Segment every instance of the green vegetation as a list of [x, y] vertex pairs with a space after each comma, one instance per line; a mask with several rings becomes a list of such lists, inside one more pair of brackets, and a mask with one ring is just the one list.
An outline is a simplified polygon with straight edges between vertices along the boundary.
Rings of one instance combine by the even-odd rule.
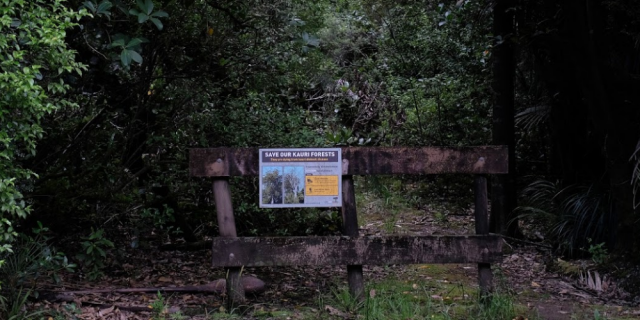
[[[80, 315], [82, 314], [82, 310], [74, 303], [67, 304], [63, 304], [61, 309], [56, 311], [52, 313], [48, 319], [59, 320], [78, 320]], [[29, 319], [29, 317], [25, 317], [25, 319]]]
[[[117, 243], [131, 243], [132, 249], [155, 245], [155, 240], [194, 243], [217, 235], [210, 181], [188, 176], [188, 149], [205, 147], [464, 146], [503, 143], [511, 145], [511, 175], [492, 185], [493, 231], [545, 241], [563, 258], [588, 257], [602, 267], [622, 256], [637, 256], [640, 240], [637, 195], [640, 188], [639, 95], [640, 56], [638, 52], [640, 2], [617, 0], [566, 2], [543, 0], [514, 4], [508, 0], [437, 2], [259, 0], [0, 0], [0, 257], [1, 305], [4, 310], [18, 310], [34, 289], [35, 269], [57, 270], [72, 269], [77, 262], [89, 279], [108, 275]], [[398, 223], [430, 211], [438, 225], [455, 224], [452, 210], [469, 210], [471, 177], [446, 176], [356, 179], [360, 222], [385, 220], [379, 228], [387, 233], [410, 232], [397, 228]], [[339, 234], [341, 218], [338, 210], [260, 210], [258, 178], [230, 178], [238, 235], [314, 235]], [[298, 177], [281, 168], [263, 174], [263, 203], [299, 203], [305, 194]], [[394, 317], [409, 311], [407, 302], [395, 298], [347, 308], [340, 312], [394, 310]], [[445, 315], [439, 301], [425, 301], [432, 308], [419, 311]], [[51, 230], [32, 237], [30, 229], [44, 225]], [[500, 189], [511, 182], [502, 205]], [[57, 245], [69, 253], [72, 261], [54, 249]]]
[[38, 311], [30, 311], [26, 309], [25, 305], [30, 297], [39, 295], [36, 286], [38, 282], [47, 276], [51, 277], [56, 284], [61, 281], [59, 274], [63, 272], [74, 272], [76, 265], [70, 262], [65, 255], [49, 244], [50, 238], [44, 235], [50, 230], [41, 226], [34, 229], [35, 237], [23, 235], [14, 243], [13, 251], [0, 253], [0, 258], [5, 262], [0, 271], [0, 277], [3, 281], [3, 290], [0, 296], [0, 317], [6, 317], [6, 319], [30, 319], [42, 313]]
[[501, 288], [492, 298], [489, 304], [480, 304], [477, 299], [477, 289], [472, 279], [460, 274], [451, 267], [436, 265], [421, 265], [408, 268], [407, 273], [370, 282], [366, 289], [366, 297], [362, 300], [354, 299], [345, 287], [339, 287], [329, 293], [319, 294], [316, 305], [301, 307], [292, 307], [272, 305], [262, 305], [249, 308], [237, 315], [218, 313], [212, 314], [211, 319], [237, 319], [245, 317], [280, 319], [292, 318], [315, 319], [349, 319], [353, 318], [374, 319], [482, 319], [490, 320], [497, 319], [513, 319], [520, 315], [530, 319], [537, 319], [536, 314], [524, 306], [517, 304], [514, 296]]
[[35, 179], [38, 175], [32, 167], [23, 164], [36, 155], [38, 143], [46, 132], [42, 126], [45, 117], [67, 108], [72, 108], [77, 105], [63, 95], [71, 88], [64, 80], [73, 74], [82, 74], [82, 70], [86, 70], [86, 66], [75, 60], [75, 51], [69, 48], [69, 44], [65, 41], [66, 29], [77, 26], [79, 21], [86, 13], [68, 9], [61, 0], [51, 2], [40, 0], [31, 1], [17, 0], [5, 0], [0, 6], [0, 53], [2, 59], [0, 66], [0, 88], [3, 97], [0, 102], [0, 182], [0, 254], [11, 250], [10, 244], [17, 236], [15, 226], [19, 219], [25, 218], [33, 209], [22, 193], [33, 191]]
[[104, 230], [100, 229], [94, 230], [92, 228], [90, 235], [82, 239], [84, 240], [81, 244], [82, 248], [82, 252], [75, 257], [81, 262], [89, 280], [94, 280], [99, 279], [102, 275], [102, 271], [105, 267], [105, 261], [107, 258], [107, 250], [115, 247], [114, 246], [113, 242], [105, 238], [104, 234]]
[[152, 319], [159, 320], [165, 320], [169, 319], [174, 320], [182, 320], [187, 318], [180, 312], [171, 312], [166, 304], [167, 302], [164, 296], [159, 292], [158, 292], [155, 300], [151, 303], [150, 307], [152, 315]]

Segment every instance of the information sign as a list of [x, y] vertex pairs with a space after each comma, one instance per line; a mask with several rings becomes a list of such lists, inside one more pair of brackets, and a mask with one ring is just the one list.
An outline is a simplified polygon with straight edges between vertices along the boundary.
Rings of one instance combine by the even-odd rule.
[[260, 149], [260, 161], [259, 165], [260, 175], [260, 192], [259, 199], [260, 207], [267, 208], [308, 207], [342, 207], [342, 160], [340, 148], [330, 148], [312, 149], [302, 148], [300, 149]]

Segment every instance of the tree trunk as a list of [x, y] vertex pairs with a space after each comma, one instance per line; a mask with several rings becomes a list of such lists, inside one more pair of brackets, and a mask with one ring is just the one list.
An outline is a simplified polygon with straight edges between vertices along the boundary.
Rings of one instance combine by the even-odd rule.
[[509, 0], [498, 0], [493, 10], [494, 17], [493, 30], [496, 37], [493, 52], [493, 79], [492, 88], [494, 92], [492, 143], [496, 145], [507, 145], [509, 149], [508, 153], [509, 159], [509, 174], [495, 176], [492, 181], [490, 228], [491, 232], [507, 235], [513, 237], [520, 237], [517, 221], [514, 218], [513, 212], [516, 205], [516, 161], [515, 157], [514, 96], [515, 63], [512, 37], [514, 30], [514, 21], [513, 10], [509, 10], [514, 4]]

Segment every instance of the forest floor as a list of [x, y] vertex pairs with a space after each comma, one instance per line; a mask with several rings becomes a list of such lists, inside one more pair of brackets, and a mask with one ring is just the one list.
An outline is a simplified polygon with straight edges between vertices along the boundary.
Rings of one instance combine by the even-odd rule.
[[[370, 319], [476, 319], [477, 297], [477, 269], [475, 265], [452, 265], [364, 266], [364, 275], [367, 286], [367, 307], [350, 300], [346, 287], [346, 268], [308, 267], [248, 268], [243, 273], [263, 280], [266, 284], [264, 293], [249, 297], [246, 306], [239, 306], [231, 315], [226, 307], [224, 294], [179, 293], [93, 293], [75, 295], [72, 301], [60, 302], [39, 300], [28, 305], [32, 310], [45, 310], [44, 319]], [[640, 319], [640, 305], [604, 274], [596, 276], [594, 264], [589, 261], [564, 261], [552, 256], [549, 249], [541, 244], [513, 242], [504, 246], [504, 262], [493, 267], [496, 288], [507, 300], [514, 313], [506, 319]], [[163, 240], [158, 238], [135, 249], [125, 245], [108, 259], [104, 277], [97, 281], [88, 281], [79, 273], [64, 274], [60, 284], [45, 281], [38, 283], [37, 291], [60, 291], [100, 289], [173, 287], [205, 284], [224, 277], [224, 269], [210, 267], [211, 250], [204, 250], [187, 252], [158, 250]], [[470, 234], [474, 225], [472, 211], [448, 209], [444, 206], [423, 207], [419, 209], [383, 208], [379, 199], [361, 198], [358, 203], [367, 203], [360, 214], [361, 235], [396, 234]], [[376, 307], [396, 310], [390, 313], [374, 313]], [[373, 303], [386, 296], [385, 303]], [[407, 300], [395, 299], [406, 296]]]

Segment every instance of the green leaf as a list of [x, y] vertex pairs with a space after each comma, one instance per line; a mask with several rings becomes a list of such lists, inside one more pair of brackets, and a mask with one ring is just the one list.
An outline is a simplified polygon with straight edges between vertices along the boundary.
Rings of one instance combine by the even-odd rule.
[[142, 64], [143, 59], [139, 53], [133, 50], [129, 50], [132, 60], [138, 63], [138, 64]]
[[142, 12], [146, 12], [146, 8], [144, 2], [141, 0], [136, 0], [136, 2], [138, 6], [142, 11]]
[[143, 23], [147, 21], [149, 18], [149, 16], [147, 14], [143, 13], [139, 13], [138, 16], [138, 21], [139, 23]]
[[130, 9], [129, 12], [130, 15], [138, 15], [139, 13], [139, 11], [135, 9]]
[[119, 47], [117, 46], [124, 47], [125, 45], [125, 39], [123, 38], [119, 38], [112, 42], [109, 46], [110, 48]]
[[147, 10], [146, 12], [148, 15], [151, 14], [152, 11], [154, 7], [152, 0], [145, 0], [145, 6]]
[[452, 21], [454, 17], [453, 13], [452, 15], [450, 11], [447, 11], [445, 14], [446, 20], [448, 21]]
[[128, 68], [131, 62], [132, 58], [130, 52], [130, 50], [125, 49], [123, 50], [122, 51], [120, 57], [123, 66], [124, 66]]
[[157, 11], [150, 15], [153, 17], [167, 17], [169, 16], [167, 12], [160, 10], [158, 11]]
[[85, 1], [83, 4], [84, 7], [88, 9], [92, 12], [95, 13], [96, 11], [96, 6], [94, 2], [90, 1]]
[[128, 44], [127, 42], [126, 48], [130, 49], [131, 48], [139, 45], [144, 41], [140, 38], [133, 38]]
[[137, 4], [138, 6], [142, 11], [148, 15], [152, 12], [154, 6], [152, 1], [150, 0], [141, 0], [137, 0]]
[[300, 18], [294, 17], [289, 21], [289, 25], [294, 26], [304, 26], [306, 24], [305, 21], [301, 20]]
[[109, 13], [109, 14], [111, 13], [106, 11], [108, 10], [113, 6], [111, 2], [105, 0], [99, 4], [96, 11], [98, 12], [96, 13], [102, 13], [104, 14]]
[[155, 18], [150, 18], [151, 21], [155, 24], [158, 29], [158, 30], [162, 30], [163, 29], [163, 25], [161, 21], [159, 19]]

